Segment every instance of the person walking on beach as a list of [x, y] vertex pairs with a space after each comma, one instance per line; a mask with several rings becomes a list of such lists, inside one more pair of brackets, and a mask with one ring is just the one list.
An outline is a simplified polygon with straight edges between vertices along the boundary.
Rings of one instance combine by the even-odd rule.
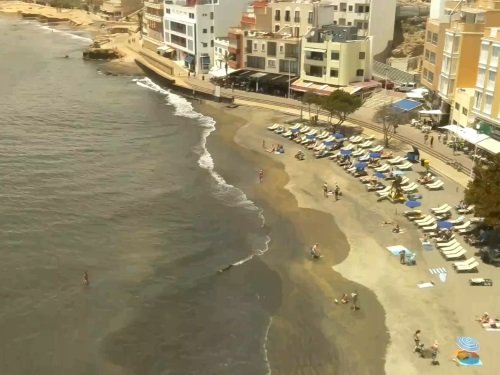
[[431, 364], [434, 365], [438, 365], [439, 363], [437, 359], [437, 355], [439, 351], [439, 349], [438, 344], [437, 339], [431, 347]]
[[424, 137], [424, 144], [426, 144], [429, 137], [428, 134], [425, 134]]
[[401, 250], [399, 253], [400, 259], [400, 264], [404, 265], [405, 264], [406, 264], [405, 258], [406, 256], [405, 250]]
[[358, 294], [357, 290], [351, 293], [352, 309], [354, 311], [355, 311], [359, 309], [358, 304]]
[[328, 198], [328, 186], [326, 182], [323, 185], [323, 189], [324, 197], [327, 198]]
[[421, 331], [420, 330], [416, 330], [413, 336], [414, 344], [415, 344], [414, 349], [413, 351], [416, 353], [421, 351], [420, 344], [420, 335]]
[[434, 136], [431, 136], [430, 139], [430, 145], [432, 149], [434, 141]]
[[318, 259], [322, 256], [321, 255], [319, 251], [319, 244], [317, 243], [315, 243], [312, 247], [310, 251], [311, 257], [314, 259]]
[[263, 181], [264, 176], [264, 172], [263, 169], [260, 169], [259, 172], [259, 182], [262, 183]]
[[340, 190], [339, 186], [338, 185], [337, 183], [334, 190], [335, 200], [337, 201], [339, 200]]
[[88, 272], [86, 271], [84, 271], [83, 278], [83, 285], [85, 286], [89, 286], [89, 281]]

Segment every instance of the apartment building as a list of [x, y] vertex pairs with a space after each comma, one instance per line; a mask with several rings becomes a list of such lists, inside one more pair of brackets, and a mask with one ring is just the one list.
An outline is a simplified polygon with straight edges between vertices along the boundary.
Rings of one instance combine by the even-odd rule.
[[454, 95], [454, 99], [453, 104], [451, 110], [450, 122], [453, 124], [459, 125], [463, 127], [470, 127], [474, 122], [473, 107], [475, 90], [472, 88], [458, 88]]
[[321, 28], [312, 29], [302, 40], [301, 57], [302, 61], [301, 65], [300, 80], [294, 83], [293, 88], [298, 91], [302, 91], [312, 84], [317, 84], [322, 87], [321, 91], [332, 91], [339, 87], [344, 87], [356, 82], [363, 82], [372, 78], [372, 37], [358, 37], [358, 29], [354, 26], [338, 26], [332, 25]]
[[492, 137], [500, 141], [500, 80], [498, 76], [500, 49], [500, 27], [493, 27], [491, 28], [486, 28], [480, 44], [480, 52], [477, 78], [474, 89], [474, 96], [473, 113], [476, 117], [475, 125], [479, 128], [489, 128]]
[[248, 0], [165, 0], [164, 11], [164, 40], [167, 46], [172, 49], [172, 58], [185, 66], [201, 74], [207, 73], [214, 62], [214, 38], [221, 36], [226, 36], [229, 29], [239, 17], [248, 4]]
[[385, 56], [392, 48], [392, 43], [394, 34], [397, 0], [329, 0], [333, 5], [334, 14], [333, 21], [333, 25], [348, 26], [355, 26], [358, 30], [358, 36], [362, 37], [373, 36], [373, 52], [374, 56], [380, 55], [382, 61]]
[[156, 50], [163, 45], [164, 38], [163, 29], [164, 0], [150, 0], [144, 2], [143, 31], [143, 47], [152, 50]]

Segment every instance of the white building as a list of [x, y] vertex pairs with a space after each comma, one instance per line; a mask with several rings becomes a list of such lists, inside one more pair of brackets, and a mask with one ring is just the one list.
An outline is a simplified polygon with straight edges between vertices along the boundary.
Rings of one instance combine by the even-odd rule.
[[173, 49], [172, 58], [178, 61], [182, 61], [186, 67], [192, 69], [200, 74], [207, 73], [214, 62], [214, 38], [221, 36], [226, 36], [230, 27], [237, 23], [241, 14], [246, 8], [249, 0], [165, 0], [164, 29], [164, 39], [166, 44]]
[[397, 0], [330, 0], [334, 8], [334, 13], [333, 24], [343, 26], [354, 26], [358, 28], [358, 36], [373, 36], [373, 55], [376, 56], [391, 48], [394, 32]]

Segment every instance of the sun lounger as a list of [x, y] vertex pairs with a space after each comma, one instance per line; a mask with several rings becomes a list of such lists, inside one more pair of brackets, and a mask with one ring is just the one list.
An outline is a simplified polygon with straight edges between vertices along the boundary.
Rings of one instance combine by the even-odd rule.
[[412, 164], [409, 162], [407, 161], [402, 164], [397, 165], [396, 168], [400, 170], [408, 170], [412, 169]]
[[441, 246], [439, 247], [442, 252], [449, 252], [454, 250], [458, 248], [461, 248], [462, 246], [459, 242], [455, 240], [455, 242], [448, 246]]
[[407, 159], [400, 156], [398, 156], [392, 159], [387, 159], [388, 163], [393, 164], [398, 164], [403, 162]]
[[440, 180], [437, 181], [433, 182], [434, 183], [424, 185], [427, 189], [432, 190], [438, 190], [444, 187], [444, 182]]
[[455, 239], [455, 234], [453, 234], [448, 238], [447, 239], [441, 238], [437, 238], [434, 240], [436, 243], [437, 244], [446, 243], [454, 239]]
[[473, 212], [475, 206], [474, 205], [470, 205], [464, 208], [457, 208], [457, 212], [461, 214], [468, 214]]
[[365, 138], [365, 140], [370, 141], [375, 139], [375, 136], [372, 134], [368, 136]]
[[352, 144], [350, 144], [344, 147], [342, 147], [342, 150], [352, 150], [354, 149], [354, 145]]
[[463, 224], [454, 226], [453, 230], [458, 231], [463, 230], [469, 228], [471, 225], [472, 224], [470, 220], [468, 221]]
[[479, 264], [475, 258], [473, 257], [472, 257], [467, 260], [453, 263], [453, 267], [455, 268], [457, 272], [470, 272], [476, 269]]
[[431, 208], [430, 211], [436, 213], [445, 212], [451, 209], [451, 206], [450, 206], [446, 203], [438, 207]]
[[452, 253], [443, 253], [443, 256], [448, 260], [454, 260], [459, 259], [465, 257], [467, 252], [465, 249], [461, 248], [460, 247], [459, 251]]
[[373, 144], [373, 142], [371, 141], [365, 141], [365, 142], [360, 144], [359, 147], [364, 148], [368, 148], [372, 146]]
[[401, 182], [400, 185], [402, 186], [406, 185], [410, 183], [410, 179], [408, 177], [404, 176], [401, 178]]
[[391, 190], [391, 186], [386, 186], [384, 189], [376, 192], [377, 195], [383, 195], [387, 193], [388, 194]]
[[459, 244], [459, 242], [455, 239], [451, 239], [450, 241], [444, 242], [436, 243], [436, 246], [441, 249], [444, 248], [446, 248], [455, 244]]
[[346, 172], [349, 173], [354, 173], [352, 172], [356, 171], [356, 167], [354, 166], [351, 167], [346, 169]]
[[[358, 161], [361, 162], [368, 162], [370, 158], [369, 153], [365, 153], [365, 154], [359, 157]], [[360, 150], [362, 150], [361, 148]]]
[[306, 125], [307, 126], [303, 126], [302, 129], [301, 127], [299, 132], [303, 134], [307, 133], [311, 129], [310, 127]]
[[465, 218], [465, 216], [461, 215], [463, 216], [460, 216], [455, 219], [448, 220], [448, 222], [449, 222], [455, 226], [461, 224]]
[[335, 138], [334, 137], [330, 135], [331, 136], [328, 136], [325, 140], [324, 138], [324, 142], [331, 142], [335, 141]]
[[379, 167], [373, 169], [377, 172], [385, 172], [389, 170], [390, 168], [391, 167], [387, 164], [385, 164], [380, 167]]
[[380, 191], [384, 189], [385, 187], [386, 186], [381, 183], [378, 183], [375, 185], [370, 184], [366, 185], [367, 189], [369, 192], [374, 191]]
[[419, 227], [426, 227], [432, 224], [435, 224], [435, 219], [432, 217], [422, 221], [415, 221], [414, 223]]
[[406, 186], [402, 186], [401, 189], [405, 192], [411, 192], [417, 190], [418, 190], [418, 185], [416, 183], [412, 182], [410, 185]]
[[407, 217], [407, 218], [421, 215], [422, 213], [422, 211], [420, 210], [413, 210], [409, 211], [405, 211], [404, 210], [403, 215]]
[[303, 126], [306, 126], [301, 123], [295, 123], [294, 125], [289, 128], [292, 129], [299, 129]]
[[417, 224], [429, 221], [430, 220], [434, 220], [434, 219], [431, 215], [427, 215], [422, 219], [415, 220], [416, 225]]
[[280, 126], [273, 131], [277, 134], [281, 134], [286, 131], [284, 127], [282, 126]]
[[370, 149], [371, 152], [380, 152], [385, 148], [381, 145], [377, 145], [379, 146], [376, 146]]
[[281, 134], [283, 137], [287, 138], [291, 136], [293, 134], [291, 130], [288, 130]]
[[363, 141], [363, 137], [359, 136], [352, 136], [354, 137], [350, 137], [349, 140], [352, 143], [359, 143]]
[[361, 149], [359, 149], [357, 150], [352, 152], [351, 156], [357, 157], [362, 155], [365, 154], [365, 150]]
[[272, 131], [278, 128], [280, 125], [279, 123], [275, 123], [272, 125], [267, 127], [268, 130]]
[[317, 137], [320, 139], [325, 139], [332, 136], [330, 134], [328, 131], [322, 131]]
[[434, 221], [434, 223], [428, 226], [422, 227], [421, 229], [425, 232], [431, 232], [436, 230], [437, 229], [437, 225]]
[[471, 225], [466, 228], [457, 230], [459, 231], [458, 232], [458, 233], [464, 235], [462, 234], [466, 234], [471, 232], [477, 227], [473, 225]]

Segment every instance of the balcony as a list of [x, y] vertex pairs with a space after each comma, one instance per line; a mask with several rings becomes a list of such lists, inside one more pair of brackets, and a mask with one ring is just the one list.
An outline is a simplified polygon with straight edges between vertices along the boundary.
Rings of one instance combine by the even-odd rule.
[[163, 22], [162, 17], [148, 13], [145, 13], [144, 16], [146, 20], [155, 21], [153, 22], [161, 23]]
[[145, 1], [144, 4], [146, 8], [151, 8], [160, 10], [163, 9], [163, 2], [157, 2], [149, 1]]

